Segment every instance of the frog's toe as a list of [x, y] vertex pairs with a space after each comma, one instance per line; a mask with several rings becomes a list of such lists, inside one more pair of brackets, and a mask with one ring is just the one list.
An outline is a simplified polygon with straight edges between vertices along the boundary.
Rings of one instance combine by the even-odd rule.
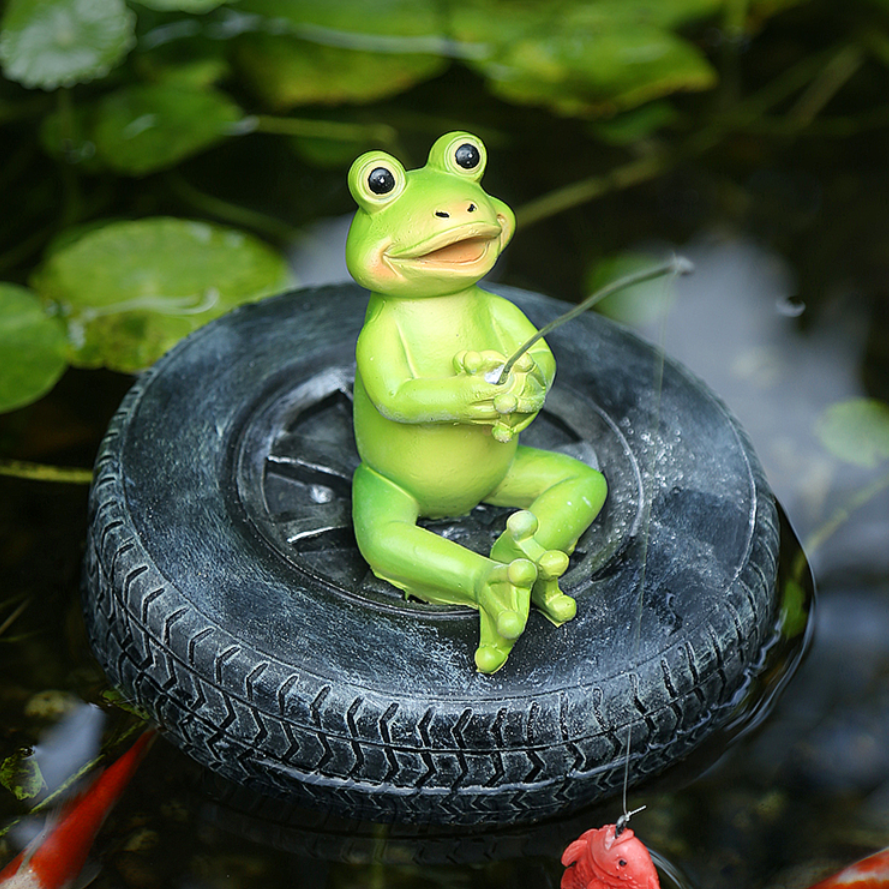
[[547, 580], [557, 578], [564, 574], [567, 569], [569, 562], [569, 558], [567, 554], [559, 550], [548, 550], [537, 560], [537, 564], [540, 577]]
[[550, 621], [558, 626], [573, 619], [576, 615], [577, 609], [576, 600], [560, 592], [546, 600], [538, 606], [543, 613]]
[[538, 578], [538, 571], [535, 565], [531, 560], [523, 558], [517, 558], [511, 562], [507, 567], [507, 579], [513, 586], [525, 588], [530, 588]]
[[527, 618], [514, 611], [503, 611], [497, 616], [496, 623], [497, 632], [506, 639], [514, 640], [518, 638], [524, 630]]
[[524, 541], [532, 537], [538, 529], [539, 525], [538, 520], [530, 510], [523, 509], [517, 511], [511, 515], [507, 521], [507, 528], [510, 535], [516, 542]]
[[487, 674], [491, 674], [497, 671], [505, 664], [508, 657], [508, 653], [493, 645], [482, 645], [475, 651], [475, 661], [478, 671]]

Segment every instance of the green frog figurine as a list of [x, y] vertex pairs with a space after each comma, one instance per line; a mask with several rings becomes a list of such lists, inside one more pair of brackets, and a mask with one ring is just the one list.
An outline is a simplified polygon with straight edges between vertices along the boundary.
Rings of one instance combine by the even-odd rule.
[[[349, 188], [359, 207], [347, 238], [346, 259], [353, 278], [372, 293], [357, 347], [353, 426], [361, 462], [353, 479], [353, 520], [358, 547], [376, 575], [424, 602], [466, 605], [480, 612], [480, 640], [474, 659], [479, 671], [490, 674], [501, 668], [525, 627], [531, 602], [556, 626], [574, 618], [577, 604], [558, 587], [575, 544], [600, 511], [607, 493], [603, 474], [572, 457], [519, 444], [518, 435], [539, 413], [555, 375], [555, 361], [545, 341], [539, 339], [515, 364], [504, 382], [497, 380], [508, 358], [536, 332], [517, 306], [476, 286], [491, 269], [514, 232], [512, 210], [481, 188], [487, 153], [483, 141], [466, 132], [451, 132], [434, 142], [424, 168], [408, 171], [388, 153], [373, 150], [356, 159], [349, 173]], [[417, 519], [464, 516], [480, 503], [518, 508], [486, 557], [417, 525]]]

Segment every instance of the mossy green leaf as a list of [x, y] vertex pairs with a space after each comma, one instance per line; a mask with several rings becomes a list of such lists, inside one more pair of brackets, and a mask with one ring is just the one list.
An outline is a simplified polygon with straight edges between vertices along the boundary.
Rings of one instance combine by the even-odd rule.
[[105, 74], [123, 59], [134, 44], [135, 15], [122, 0], [9, 0], [3, 16], [0, 34], [0, 60], [6, 77], [29, 87], [51, 89], [90, 81]]
[[427, 53], [386, 53], [324, 45], [285, 34], [254, 33], [238, 38], [235, 56], [236, 63], [256, 93], [273, 109], [286, 109], [307, 104], [339, 104], [344, 102], [365, 103], [398, 94], [417, 83], [441, 72], [448, 64], [446, 59]]
[[185, 87], [173, 81], [126, 87], [109, 94], [97, 104], [92, 135], [98, 160], [123, 174], [142, 175], [170, 167], [182, 160], [224, 139], [243, 116], [241, 109], [223, 93], [212, 89]]
[[25, 288], [6, 283], [0, 283], [0, 411], [4, 412], [24, 406], [40, 398], [50, 390], [67, 367], [65, 334], [63, 326], [58, 319], [49, 316], [35, 294]]
[[7, 758], [0, 763], [0, 784], [8, 790], [20, 801], [33, 799], [46, 789], [46, 785], [37, 762], [27, 750], [21, 750]]
[[816, 432], [823, 446], [835, 456], [845, 462], [868, 468], [874, 468], [889, 457], [889, 404], [874, 398], [860, 397], [834, 403], [823, 412], [816, 425]]
[[[468, 0], [453, 9], [455, 36], [461, 44], [487, 45], [486, 54], [470, 58], [467, 62], [484, 76], [493, 92], [510, 101], [544, 105], [562, 114], [584, 116], [610, 115], [680, 90], [703, 90], [715, 85], [716, 73], [704, 55], [695, 46], [672, 32], [668, 26], [705, 14], [711, 7], [711, 3], [667, 4], [659, 14], [657, 4], [644, 5], [610, 2], [587, 4], [573, 2], [520, 6], [515, 13], [501, 0]], [[489, 22], [496, 19], [499, 28], [491, 30]]]
[[134, 372], [151, 364], [182, 337], [236, 305], [279, 292], [290, 283], [286, 265], [280, 254], [248, 234], [229, 228], [181, 219], [161, 217], [114, 223], [88, 233], [51, 255], [32, 278], [32, 285], [43, 299], [55, 306], [67, 324], [71, 364], [88, 367], [105, 366], [119, 371]]

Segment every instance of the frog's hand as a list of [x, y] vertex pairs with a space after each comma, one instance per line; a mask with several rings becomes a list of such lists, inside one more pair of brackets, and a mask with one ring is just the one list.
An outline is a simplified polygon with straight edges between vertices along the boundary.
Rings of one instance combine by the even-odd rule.
[[517, 435], [530, 425], [537, 416], [537, 412], [526, 414], [516, 413], [506, 416], [502, 416], [495, 422], [492, 430], [492, 434], [497, 441], [504, 442], [510, 441]]
[[459, 374], [469, 374], [487, 378], [491, 374], [504, 366], [507, 359], [503, 354], [494, 350], [475, 351], [471, 350], [463, 350], [454, 356], [454, 369]]
[[543, 407], [546, 396], [546, 388], [534, 377], [524, 373], [512, 371], [505, 382], [500, 386], [501, 394], [495, 397], [495, 406], [500, 414], [533, 414], [537, 412]]
[[[548, 378], [543, 368], [534, 358], [532, 352], [525, 352], [519, 358], [513, 366], [513, 371], [523, 374], [536, 381], [545, 393], [551, 384], [552, 378]], [[552, 357], [548, 349], [543, 354], [544, 357]]]
[[506, 359], [501, 353], [493, 350], [476, 351], [472, 350], [463, 350], [454, 356], [454, 367], [458, 376], [471, 377], [484, 382], [491, 387], [489, 391], [491, 395], [490, 404], [486, 399], [483, 408], [479, 408], [470, 422], [493, 425], [495, 439], [505, 442], [510, 440], [513, 436], [508, 422], [503, 422], [504, 415], [512, 413], [518, 405], [518, 399], [510, 395], [507, 387], [494, 383], [499, 371], [505, 363]]

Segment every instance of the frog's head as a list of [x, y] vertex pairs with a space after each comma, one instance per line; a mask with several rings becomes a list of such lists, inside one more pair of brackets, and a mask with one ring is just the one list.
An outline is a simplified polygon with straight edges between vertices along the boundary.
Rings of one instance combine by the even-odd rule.
[[409, 298], [445, 295], [467, 288], [489, 272], [514, 232], [514, 215], [507, 205], [485, 193], [480, 184], [486, 163], [486, 150], [480, 139], [466, 132], [451, 132], [439, 138], [431, 148], [425, 168], [407, 171], [396, 159], [382, 151], [371, 151], [356, 159], [349, 173], [349, 188], [359, 207], [350, 229], [346, 247], [347, 266], [356, 281], [374, 292]]

